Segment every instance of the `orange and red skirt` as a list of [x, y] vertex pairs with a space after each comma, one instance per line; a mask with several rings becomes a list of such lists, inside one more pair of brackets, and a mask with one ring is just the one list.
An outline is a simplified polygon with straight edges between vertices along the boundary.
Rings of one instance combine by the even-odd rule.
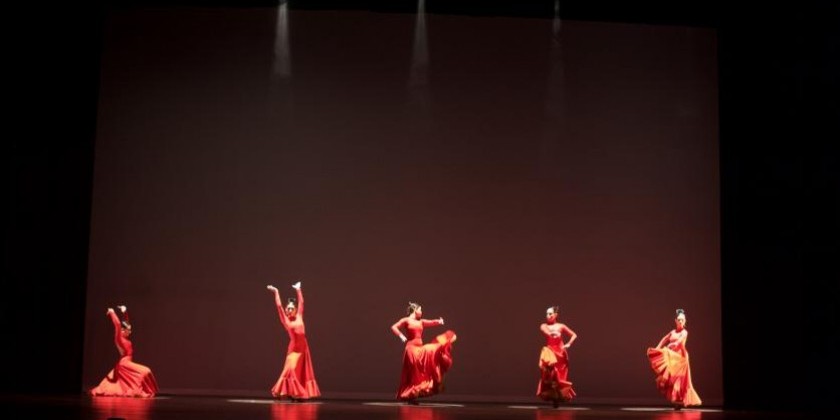
[[452, 344], [456, 339], [455, 333], [450, 330], [437, 336], [432, 342], [423, 345], [420, 339], [409, 340], [406, 344], [403, 360], [402, 373], [397, 398], [401, 400], [412, 400], [417, 398], [430, 396], [442, 392], [444, 375], [451, 367], [453, 363], [452, 354]]

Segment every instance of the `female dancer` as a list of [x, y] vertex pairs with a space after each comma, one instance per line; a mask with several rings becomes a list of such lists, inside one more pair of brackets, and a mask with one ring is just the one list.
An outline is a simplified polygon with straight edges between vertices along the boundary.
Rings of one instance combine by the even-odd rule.
[[149, 368], [145, 366], [132, 361], [133, 351], [133, 346], [129, 338], [132, 332], [132, 328], [129, 319], [126, 306], [118, 306], [125, 320], [121, 322], [113, 308], [108, 308], [106, 314], [111, 319], [115, 332], [114, 340], [121, 357], [116, 365], [101, 382], [98, 386], [90, 390], [90, 395], [97, 396], [145, 397], [144, 398], [154, 397], [158, 390], [156, 379]]
[[278, 289], [272, 285], [267, 286], [268, 291], [273, 292], [281, 323], [288, 333], [290, 340], [283, 369], [277, 382], [271, 390], [272, 395], [277, 398], [288, 397], [293, 401], [302, 400], [320, 396], [320, 391], [316, 381], [312, 365], [311, 357], [305, 333], [305, 327], [303, 318], [304, 302], [300, 281], [291, 286], [297, 291], [297, 306], [292, 298], [284, 308]]
[[702, 401], [694, 389], [691, 379], [689, 360], [689, 355], [685, 346], [689, 332], [685, 329], [686, 317], [684, 310], [676, 309], [675, 328], [662, 338], [656, 348], [647, 348], [647, 354], [652, 368], [656, 375], [656, 383], [658, 388], [666, 397], [676, 409], [691, 405], [701, 405]]
[[[559, 311], [558, 305], [547, 308], [546, 315], [546, 322], [540, 325], [540, 330], [546, 339], [546, 344], [542, 349], [539, 361], [539, 365], [541, 372], [541, 378], [538, 384], [537, 395], [544, 400], [552, 402], [554, 407], [558, 407], [560, 402], [568, 402], [577, 395], [572, 388], [572, 383], [567, 380], [568, 374], [568, 354], [567, 350], [576, 339], [578, 335], [565, 324], [557, 322]], [[563, 343], [563, 333], [570, 337], [567, 342]]]
[[[443, 377], [452, 365], [451, 347], [457, 337], [453, 331], [448, 330], [443, 334], [437, 336], [433, 342], [424, 345], [422, 341], [422, 334], [424, 327], [444, 325], [444, 319], [430, 320], [422, 319], [422, 307], [416, 303], [409, 302], [408, 316], [402, 318], [391, 326], [391, 331], [406, 344], [403, 359], [403, 363], [400, 383], [397, 395], [397, 399], [406, 401], [410, 404], [417, 404], [417, 398], [430, 396], [443, 391]], [[404, 326], [407, 331], [408, 337], [400, 331]]]

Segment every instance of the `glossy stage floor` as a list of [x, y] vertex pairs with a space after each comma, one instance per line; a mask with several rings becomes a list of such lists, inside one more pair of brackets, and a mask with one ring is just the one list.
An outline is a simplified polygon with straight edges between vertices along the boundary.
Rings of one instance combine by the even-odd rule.
[[563, 405], [556, 409], [547, 404], [538, 403], [517, 405], [478, 403], [439, 403], [429, 400], [413, 406], [391, 401], [366, 401], [322, 400], [297, 403], [267, 399], [257, 399], [185, 396], [160, 396], [152, 399], [76, 396], [22, 396], [0, 395], [0, 415], [4, 419], [66, 419], [103, 420], [114, 419], [137, 420], [188, 420], [192, 419], [213, 420], [219, 419], [260, 420], [397, 419], [405, 420], [528, 419], [591, 420], [610, 419], [645, 420], [790, 419], [810, 417], [804, 413], [744, 411], [709, 407], [676, 410], [662, 406], [607, 406]]

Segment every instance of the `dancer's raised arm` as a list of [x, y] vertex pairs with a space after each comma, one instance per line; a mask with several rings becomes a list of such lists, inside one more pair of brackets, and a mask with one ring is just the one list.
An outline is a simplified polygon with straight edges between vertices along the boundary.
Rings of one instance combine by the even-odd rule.
[[433, 320], [421, 319], [421, 321], [424, 327], [430, 327], [435, 326], [444, 325], [444, 320], [441, 316], [440, 318]]
[[284, 326], [288, 325], [288, 319], [283, 307], [282, 300], [278, 289], [272, 285], [268, 285], [267, 289], [274, 294], [275, 303], [281, 322]]
[[301, 282], [299, 281], [291, 286], [296, 290], [297, 296], [297, 315], [302, 317], [304, 309], [304, 302], [303, 295], [301, 287]]

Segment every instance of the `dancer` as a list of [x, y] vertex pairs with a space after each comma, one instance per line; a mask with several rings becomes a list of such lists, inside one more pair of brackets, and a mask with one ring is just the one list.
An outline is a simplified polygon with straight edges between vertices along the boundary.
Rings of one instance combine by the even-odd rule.
[[659, 390], [671, 403], [676, 410], [686, 406], [703, 404], [692, 384], [689, 360], [689, 355], [685, 346], [689, 332], [685, 329], [686, 317], [684, 309], [676, 309], [675, 328], [662, 338], [656, 348], [647, 348], [647, 354], [652, 368], [656, 375], [656, 383]]
[[[422, 341], [422, 334], [425, 327], [444, 325], [444, 319], [428, 320], [422, 318], [422, 307], [416, 303], [410, 302], [407, 310], [408, 316], [402, 318], [391, 326], [391, 331], [405, 343], [401, 378], [397, 395], [397, 399], [416, 405], [417, 398], [430, 396], [443, 391], [443, 377], [453, 363], [451, 352], [452, 344], [457, 337], [453, 331], [449, 330], [437, 336], [433, 342], [424, 345]], [[404, 327], [407, 331], [408, 337], [400, 331]]]
[[115, 332], [114, 340], [121, 357], [116, 365], [101, 382], [98, 386], [90, 390], [90, 394], [94, 396], [114, 396], [152, 398], [158, 391], [158, 386], [154, 376], [148, 367], [132, 361], [133, 351], [133, 346], [129, 338], [132, 332], [132, 328], [129, 319], [126, 306], [122, 305], [117, 307], [123, 315], [124, 320], [120, 321], [113, 308], [108, 308], [106, 314], [112, 321]]
[[[560, 402], [569, 402], [577, 395], [572, 387], [572, 383], [568, 381], [568, 354], [567, 350], [577, 338], [577, 334], [564, 324], [557, 322], [559, 311], [559, 306], [551, 306], [546, 311], [546, 322], [540, 325], [540, 330], [546, 339], [546, 344], [542, 349], [538, 363], [541, 373], [541, 378], [538, 384], [537, 394], [541, 399], [552, 402], [554, 408], [558, 407]], [[563, 342], [563, 334], [569, 337], [567, 342]]]
[[279, 314], [281, 323], [286, 330], [290, 339], [283, 369], [277, 382], [271, 390], [272, 395], [277, 398], [287, 397], [294, 401], [303, 400], [320, 396], [320, 391], [315, 378], [309, 348], [305, 334], [305, 327], [303, 318], [304, 310], [304, 301], [300, 281], [291, 286], [297, 291], [297, 306], [292, 298], [288, 302], [284, 309], [278, 289], [271, 285], [267, 286], [268, 291], [273, 292], [276, 306]]

